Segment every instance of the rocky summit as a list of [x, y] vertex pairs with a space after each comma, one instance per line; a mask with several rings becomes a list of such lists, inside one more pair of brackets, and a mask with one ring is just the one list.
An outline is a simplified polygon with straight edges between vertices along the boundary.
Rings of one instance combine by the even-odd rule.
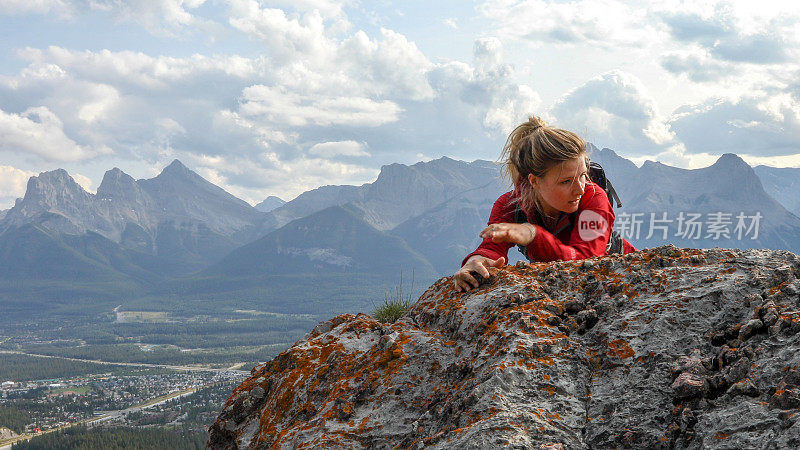
[[623, 256], [619, 255], [565, 262], [520, 264], [496, 270], [480, 287], [467, 294], [455, 292], [451, 278], [443, 278], [428, 289], [401, 319], [393, 324], [380, 323], [364, 314], [338, 316], [317, 326], [312, 332], [273, 360], [253, 368], [251, 377], [235, 389], [210, 431], [210, 448], [588, 448], [800, 448], [800, 257], [788, 252], [766, 250], [686, 249], [664, 246]]

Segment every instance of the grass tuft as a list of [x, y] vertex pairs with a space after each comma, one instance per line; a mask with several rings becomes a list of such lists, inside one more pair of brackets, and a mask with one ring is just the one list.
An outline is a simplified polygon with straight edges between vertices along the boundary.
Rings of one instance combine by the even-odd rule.
[[389, 301], [387, 300], [373, 311], [372, 315], [377, 321], [385, 323], [393, 323], [403, 316], [413, 303], [404, 301]]
[[375, 320], [384, 323], [393, 323], [403, 316], [410, 307], [415, 303], [413, 297], [413, 290], [414, 276], [412, 271], [412, 276], [411, 285], [407, 293], [404, 294], [403, 287], [403, 275], [401, 271], [399, 284], [392, 290], [386, 290], [383, 303], [376, 307], [373, 303], [374, 309], [371, 315]]

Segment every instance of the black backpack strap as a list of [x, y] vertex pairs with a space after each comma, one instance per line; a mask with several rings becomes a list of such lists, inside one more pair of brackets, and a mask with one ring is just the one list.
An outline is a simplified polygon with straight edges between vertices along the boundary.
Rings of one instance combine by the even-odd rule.
[[617, 208], [622, 207], [622, 205], [619, 197], [616, 191], [610, 181], [606, 179], [607, 187], [606, 191], [610, 198], [611, 198], [610, 203], [611, 201], [613, 207], [614, 200], [617, 204]]
[[[518, 203], [515, 203], [514, 222], [517, 223], [525, 223], [529, 222], [527, 215], [523, 212]], [[527, 250], [526, 246], [518, 244], [517, 246], [518, 250], [522, 253], [529, 262], [533, 261], [528, 257]]]
[[622, 207], [621, 201], [612, 184], [606, 175], [604, 170], [600, 164], [593, 161], [589, 163], [588, 170], [590, 179], [596, 184], [599, 185], [608, 195], [612, 207], [615, 201], [618, 207]]

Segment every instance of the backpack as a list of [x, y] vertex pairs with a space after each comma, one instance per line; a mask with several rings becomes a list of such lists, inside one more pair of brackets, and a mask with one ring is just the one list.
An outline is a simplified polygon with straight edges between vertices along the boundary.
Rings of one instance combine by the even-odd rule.
[[[623, 207], [617, 193], [610, 181], [606, 176], [604, 170], [600, 164], [596, 162], [590, 162], [588, 168], [588, 174], [591, 181], [601, 187], [607, 193], [612, 209], [614, 205], [615, 200], [618, 207]], [[623, 240], [620, 234], [613, 229], [606, 248], [606, 254], [623, 254]], [[529, 221], [526, 215], [522, 210], [517, 202], [515, 208], [514, 219], [515, 223], [525, 223]], [[517, 246], [520, 252], [530, 261], [530, 259], [527, 254], [526, 247], [518, 244]], [[573, 216], [571, 222], [573, 222], [578, 212], [570, 214]], [[557, 234], [562, 230], [560, 229], [553, 234]]]

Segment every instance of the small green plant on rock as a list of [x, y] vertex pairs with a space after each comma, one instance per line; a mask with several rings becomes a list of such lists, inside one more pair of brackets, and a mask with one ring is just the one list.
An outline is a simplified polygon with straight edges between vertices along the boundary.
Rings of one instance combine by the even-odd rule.
[[386, 290], [383, 303], [376, 307], [373, 302], [374, 309], [371, 315], [375, 320], [385, 323], [393, 323], [403, 316], [408, 309], [414, 304], [413, 295], [413, 290], [414, 276], [412, 271], [412, 276], [411, 285], [406, 295], [403, 291], [403, 276], [401, 271], [399, 284], [393, 290]]
[[385, 323], [394, 323], [409, 309], [412, 303], [404, 301], [395, 301], [387, 300], [381, 305], [375, 308], [372, 315], [376, 320]]

